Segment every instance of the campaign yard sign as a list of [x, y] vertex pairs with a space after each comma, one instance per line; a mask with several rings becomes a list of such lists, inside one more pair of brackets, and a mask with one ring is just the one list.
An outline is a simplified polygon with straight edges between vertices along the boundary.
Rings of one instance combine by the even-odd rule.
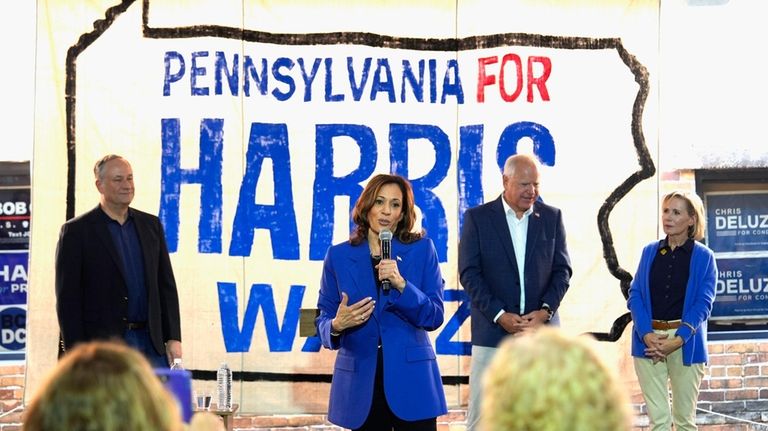
[[707, 215], [707, 244], [715, 251], [719, 273], [715, 301], [712, 312], [712, 321], [719, 323], [736, 322], [768, 322], [768, 191], [739, 191], [737, 192], [710, 192], [705, 195], [705, 200]]
[[713, 192], [706, 194], [707, 222], [707, 242], [710, 248], [720, 256], [768, 256], [768, 192], [762, 191], [740, 191], [736, 192]]

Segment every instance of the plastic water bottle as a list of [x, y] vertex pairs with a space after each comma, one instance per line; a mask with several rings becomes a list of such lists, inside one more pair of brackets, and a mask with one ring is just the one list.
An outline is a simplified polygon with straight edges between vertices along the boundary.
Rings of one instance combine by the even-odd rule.
[[182, 364], [182, 359], [180, 358], [174, 358], [173, 363], [170, 367], [171, 370], [183, 370], [184, 368]]
[[217, 390], [218, 410], [231, 410], [232, 406], [232, 372], [225, 362], [223, 362], [217, 371]]

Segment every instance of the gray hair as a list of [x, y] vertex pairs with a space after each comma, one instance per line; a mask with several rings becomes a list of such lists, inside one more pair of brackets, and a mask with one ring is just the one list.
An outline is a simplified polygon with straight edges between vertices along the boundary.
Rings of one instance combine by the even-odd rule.
[[104, 171], [104, 167], [106, 163], [112, 160], [117, 159], [124, 159], [123, 157], [115, 154], [110, 154], [103, 157], [96, 162], [93, 169], [94, 173], [96, 179], [99, 180], [103, 179]]
[[534, 157], [530, 155], [524, 154], [517, 154], [510, 156], [506, 159], [503, 170], [503, 175], [510, 177], [514, 174], [515, 169], [521, 164], [528, 163], [535, 166], [539, 170], [540, 165], [538, 160]]

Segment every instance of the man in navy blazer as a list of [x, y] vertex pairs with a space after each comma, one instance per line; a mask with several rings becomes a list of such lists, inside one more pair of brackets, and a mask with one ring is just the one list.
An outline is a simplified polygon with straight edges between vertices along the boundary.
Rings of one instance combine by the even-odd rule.
[[470, 374], [470, 391], [467, 430], [472, 431], [477, 425], [480, 415], [482, 375], [500, 341], [508, 335], [535, 329], [543, 324], [558, 323], [557, 310], [568, 288], [572, 271], [567, 250], [564, 227], [560, 210], [538, 200], [539, 172], [537, 160], [527, 155], [513, 155], [506, 160], [503, 175], [503, 193], [499, 198], [469, 210], [465, 213], [459, 247], [459, 272], [461, 284], [468, 293], [471, 303], [472, 356]]
[[108, 155], [97, 162], [94, 171], [101, 201], [96, 208], [67, 222], [62, 226], [56, 252], [56, 305], [61, 335], [62, 353], [77, 343], [98, 339], [119, 338], [143, 353], [155, 367], [166, 367], [176, 358], [181, 358], [181, 338], [178, 296], [163, 229], [157, 217], [129, 207], [134, 195], [133, 173], [130, 164], [120, 156]]

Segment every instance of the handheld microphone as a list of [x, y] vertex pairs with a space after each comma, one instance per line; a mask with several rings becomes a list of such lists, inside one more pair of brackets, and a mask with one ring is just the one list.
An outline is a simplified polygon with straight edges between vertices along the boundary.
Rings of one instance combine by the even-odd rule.
[[[382, 259], [391, 259], [391, 243], [393, 235], [391, 231], [386, 228], [382, 228], [379, 234], [381, 254]], [[391, 281], [385, 278], [382, 282], [382, 290], [384, 293], [388, 293], [391, 287]]]

